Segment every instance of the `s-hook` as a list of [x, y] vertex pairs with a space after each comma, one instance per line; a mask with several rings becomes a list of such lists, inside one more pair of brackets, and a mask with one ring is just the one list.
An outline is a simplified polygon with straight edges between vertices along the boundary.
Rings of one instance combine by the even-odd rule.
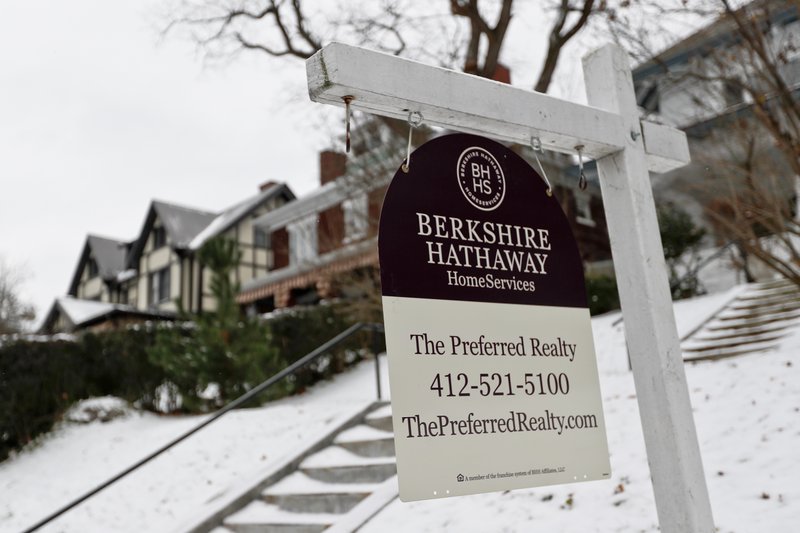
[[578, 145], [574, 147], [576, 149], [579, 161], [579, 175], [578, 186], [581, 191], [586, 190], [588, 184], [586, 176], [585, 176], [582, 152], [584, 148], [584, 145]]
[[547, 185], [546, 193], [548, 197], [552, 197], [552, 187], [547, 176], [543, 166], [538, 156], [538, 152], [543, 152], [542, 144], [540, 138], [535, 136], [531, 136], [530, 144], [533, 150], [533, 155], [541, 173], [541, 176]]
[[411, 111], [408, 115], [407, 121], [409, 125], [409, 132], [407, 148], [407, 156], [404, 162], [401, 166], [401, 168], [404, 173], [408, 173], [410, 169], [410, 164], [412, 141], [412, 134], [414, 129], [420, 126], [423, 122], [423, 115], [418, 111]]
[[350, 95], [342, 96], [342, 99], [345, 103], [345, 110], [346, 116], [345, 121], [346, 137], [345, 135], [346, 145], [346, 153], [350, 153], [351, 141], [351, 114], [350, 103], [354, 100], [354, 96]]

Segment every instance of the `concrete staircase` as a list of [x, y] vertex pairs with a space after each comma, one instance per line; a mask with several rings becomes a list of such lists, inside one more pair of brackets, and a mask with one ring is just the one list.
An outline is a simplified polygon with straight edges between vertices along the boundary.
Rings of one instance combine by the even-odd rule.
[[390, 404], [379, 402], [369, 407], [365, 412], [341, 425], [308, 449], [298, 453], [280, 473], [256, 485], [257, 491], [246, 486], [241, 495], [217, 506], [210, 519], [201, 519], [194, 525], [180, 529], [185, 532], [240, 533], [305, 533], [354, 531], [394, 499], [397, 495], [396, 468]]
[[681, 345], [685, 361], [713, 360], [767, 351], [776, 347], [782, 338], [788, 333], [788, 329], [798, 324], [800, 320], [800, 291], [797, 286], [784, 280], [753, 284], [684, 338]]

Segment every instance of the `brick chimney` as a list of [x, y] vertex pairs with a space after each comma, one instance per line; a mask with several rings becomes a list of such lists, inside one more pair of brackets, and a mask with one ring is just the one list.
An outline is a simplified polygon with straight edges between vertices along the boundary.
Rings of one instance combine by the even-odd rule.
[[[498, 63], [491, 79], [502, 83], [511, 84], [511, 78], [510, 69], [502, 64]], [[466, 65], [464, 71], [465, 73], [472, 74], [476, 74], [477, 70], [477, 65]]]
[[345, 174], [346, 170], [346, 163], [347, 159], [346, 154], [330, 150], [320, 151], [320, 185], [323, 185]]
[[493, 80], [507, 84], [511, 84], [511, 76], [510, 69], [503, 65], [498, 63], [496, 67], [495, 71], [492, 77]]
[[270, 180], [259, 185], [259, 191], [263, 192], [264, 191], [278, 184], [274, 181]]

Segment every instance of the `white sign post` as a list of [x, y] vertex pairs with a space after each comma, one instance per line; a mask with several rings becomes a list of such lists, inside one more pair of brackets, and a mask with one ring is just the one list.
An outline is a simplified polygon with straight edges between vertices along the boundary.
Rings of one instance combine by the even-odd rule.
[[307, 70], [310, 96], [314, 101], [342, 106], [347, 95], [355, 109], [405, 120], [410, 112], [420, 112], [427, 124], [527, 144], [536, 136], [547, 149], [574, 154], [576, 146], [583, 145], [583, 153], [597, 160], [628, 344], [661, 529], [665, 533], [713, 533], [714, 527], [675, 325], [648, 171], [662, 172], [683, 166], [690, 161], [685, 135], [677, 129], [639, 121], [627, 54], [611, 44], [587, 56], [583, 63], [590, 108], [489, 80], [334, 42], [307, 60]]

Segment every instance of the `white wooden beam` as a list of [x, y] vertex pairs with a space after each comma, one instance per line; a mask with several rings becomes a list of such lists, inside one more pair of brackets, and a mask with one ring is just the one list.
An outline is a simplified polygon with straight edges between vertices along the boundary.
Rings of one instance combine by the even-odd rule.
[[[652, 172], [666, 172], [689, 163], [690, 159], [690, 154], [686, 135], [683, 131], [667, 126], [645, 121], [641, 121], [642, 136], [647, 160], [648, 170]], [[676, 161], [682, 163], [676, 167]]]
[[[406, 120], [410, 111], [419, 111], [427, 124], [528, 145], [532, 136], [538, 136], [546, 149], [574, 154], [576, 145], [584, 145], [583, 154], [590, 158], [597, 159], [621, 150], [634, 131], [623, 124], [618, 115], [598, 108], [568, 102], [540, 93], [378, 52], [339, 43], [330, 43], [306, 62], [310, 98], [317, 102], [344, 106], [343, 96], [353, 96], [352, 107], [371, 113]], [[652, 134], [658, 138], [648, 142], [648, 169], [661, 173], [684, 165], [689, 161], [688, 150], [681, 149], [682, 132], [663, 126], [652, 125], [644, 129], [645, 136]]]
[[[625, 325], [625, 333], [633, 372], [661, 532], [666, 533], [710, 533], [715, 532], [683, 365], [682, 355], [674, 318], [665, 262], [645, 155], [645, 145], [638, 135], [627, 138], [624, 150], [599, 160], [597, 164]], [[610, 44], [583, 59], [588, 101], [592, 104], [618, 114], [627, 128], [640, 128], [628, 56], [619, 48]], [[655, 136], [664, 133], [663, 128], [654, 128]]]

